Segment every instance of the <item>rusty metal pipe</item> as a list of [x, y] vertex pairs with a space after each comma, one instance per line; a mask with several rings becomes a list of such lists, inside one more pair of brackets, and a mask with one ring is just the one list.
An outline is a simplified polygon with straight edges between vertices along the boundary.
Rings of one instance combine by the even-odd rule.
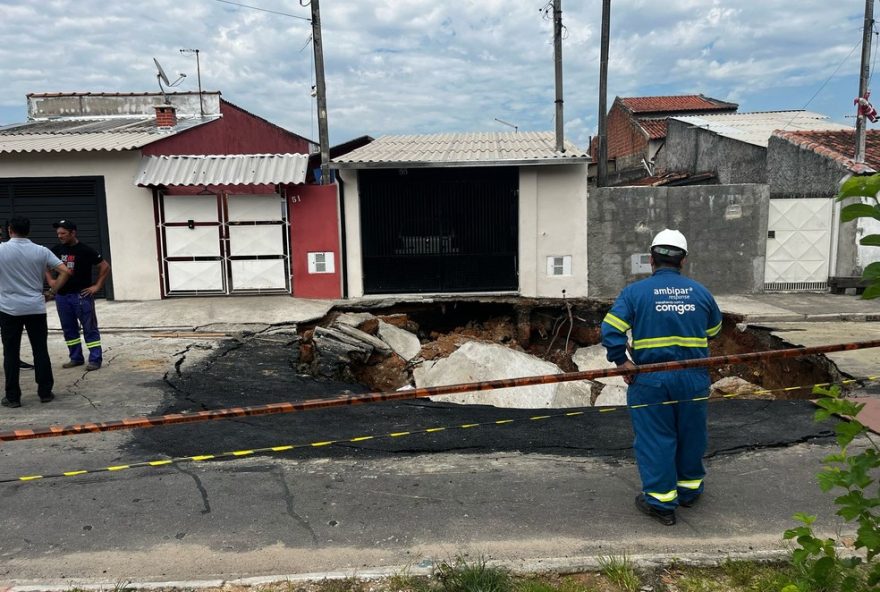
[[243, 417], [290, 413], [345, 406], [420, 398], [443, 395], [526, 386], [548, 384], [634, 374], [707, 367], [772, 359], [801, 357], [811, 355], [880, 347], [880, 340], [820, 346], [792, 348], [644, 365], [633, 369], [622, 369], [614, 368], [577, 372], [535, 376], [420, 388], [404, 391], [333, 397], [325, 399], [312, 399], [296, 403], [288, 402], [242, 407], [236, 407], [189, 413], [136, 417], [110, 421], [14, 430], [0, 433], [0, 442], [73, 435], [132, 429], [139, 429], [170, 425]]

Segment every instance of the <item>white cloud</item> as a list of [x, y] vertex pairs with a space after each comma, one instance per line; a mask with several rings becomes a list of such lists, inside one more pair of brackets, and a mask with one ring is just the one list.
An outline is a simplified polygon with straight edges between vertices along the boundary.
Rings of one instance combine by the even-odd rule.
[[[431, 0], [325, 0], [321, 6], [331, 135], [334, 143], [361, 135], [458, 131], [507, 130], [494, 117], [514, 123], [524, 130], [554, 129], [552, 26], [539, 11], [546, 1], [466, 0], [450, 3]], [[180, 89], [196, 89], [194, 57], [179, 53], [179, 48], [200, 48], [203, 88], [222, 91], [225, 98], [288, 129], [313, 138], [317, 135], [310, 88], [313, 82], [311, 47], [301, 50], [311, 31], [307, 21], [206, 0], [145, 0], [138, 2], [0, 0], [0, 123], [24, 120], [26, 92], [97, 91], [120, 92], [158, 90], [151, 58], [158, 57], [167, 71], [188, 73]], [[860, 51], [850, 52], [861, 36], [860, 4], [818, 0], [614, 0], [612, 12], [609, 105], [615, 96], [699, 93], [767, 108], [801, 107], [843, 61], [838, 77], [815, 100], [830, 107], [835, 118], [851, 110]], [[583, 146], [596, 126], [601, 0], [564, 2], [565, 134]], [[247, 4], [308, 17], [308, 9], [283, 0], [248, 0]]]

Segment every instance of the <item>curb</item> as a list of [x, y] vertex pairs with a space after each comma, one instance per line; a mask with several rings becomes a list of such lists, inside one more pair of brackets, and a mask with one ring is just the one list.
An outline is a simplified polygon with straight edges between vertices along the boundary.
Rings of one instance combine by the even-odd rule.
[[[0, 587], [0, 592], [68, 592], [73, 588], [98, 592], [119, 589], [122, 583], [125, 590], [194, 590], [232, 586], [252, 587], [285, 582], [314, 582], [355, 578], [359, 580], [374, 580], [392, 577], [403, 573], [413, 576], [430, 576], [435, 568], [435, 560], [426, 559], [415, 565], [406, 565], [296, 574], [284, 574], [226, 579], [156, 581], [137, 582], [133, 581], [85, 580], [72, 579], [64, 583], [12, 585], [6, 588]], [[644, 569], [663, 567], [674, 563], [699, 567], [713, 567], [730, 560], [738, 561], [775, 562], [786, 560], [791, 554], [790, 549], [777, 548], [760, 551], [753, 550], [738, 552], [711, 553], [697, 552], [682, 554], [666, 553], [626, 555], [636, 567]], [[537, 574], [569, 574], [601, 570], [603, 556], [583, 556], [578, 557], [544, 558], [517, 560], [488, 560], [487, 564], [494, 567], [504, 567], [516, 575]]]

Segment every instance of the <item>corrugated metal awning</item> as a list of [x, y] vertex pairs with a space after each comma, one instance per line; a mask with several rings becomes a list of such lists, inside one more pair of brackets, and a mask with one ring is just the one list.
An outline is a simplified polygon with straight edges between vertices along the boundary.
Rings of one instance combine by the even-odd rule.
[[139, 186], [189, 186], [275, 184], [304, 183], [308, 162], [308, 154], [255, 154], [253, 155], [218, 155], [152, 156], [142, 158], [135, 184]]

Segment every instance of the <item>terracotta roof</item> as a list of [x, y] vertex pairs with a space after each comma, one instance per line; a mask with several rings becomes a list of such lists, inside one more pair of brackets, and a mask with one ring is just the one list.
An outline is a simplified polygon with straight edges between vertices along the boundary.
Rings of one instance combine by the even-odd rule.
[[837, 131], [776, 131], [773, 135], [830, 159], [844, 166], [851, 172], [858, 174], [880, 171], [880, 130], [868, 130], [866, 136], [865, 163], [855, 163], [853, 159], [855, 147], [855, 130], [839, 130]]
[[700, 95], [678, 95], [674, 96], [634, 97], [618, 97], [619, 101], [629, 110], [635, 114], [674, 112], [709, 111], [727, 110], [734, 111], [738, 108], [738, 104], [725, 102]]
[[648, 136], [648, 138], [652, 140], [665, 138], [667, 134], [667, 121], [664, 117], [663, 119], [642, 119], [638, 120], [638, 123]]

